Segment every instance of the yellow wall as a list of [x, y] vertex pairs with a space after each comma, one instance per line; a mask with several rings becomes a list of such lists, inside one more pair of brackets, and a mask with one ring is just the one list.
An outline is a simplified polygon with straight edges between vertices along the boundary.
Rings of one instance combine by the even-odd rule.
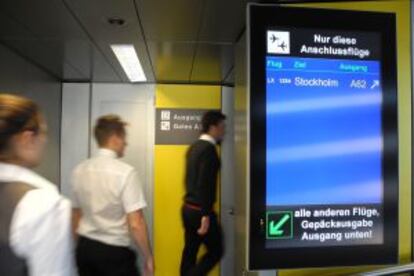
[[[400, 195], [400, 240], [399, 249], [400, 261], [404, 263], [411, 261], [411, 110], [411, 85], [410, 22], [410, 0], [395, 0], [391, 1], [328, 3], [305, 5], [311, 7], [372, 11], [394, 12], [397, 14], [398, 88], [399, 122], [399, 141], [400, 147], [399, 151]], [[183, 229], [181, 224], [180, 209], [184, 192], [183, 182], [184, 174], [184, 154], [189, 146], [170, 145], [156, 145], [155, 152], [154, 224], [154, 250], [157, 276], [171, 276], [178, 275], [181, 252], [183, 245]], [[221, 108], [220, 87], [212, 86], [164, 85], [157, 85], [156, 92], [156, 108]], [[330, 269], [286, 270], [278, 272], [280, 276], [301, 275], [345, 275], [362, 269], [358, 268], [339, 269]], [[218, 275], [217, 268], [212, 275]]]
[[[411, 77], [410, 28], [410, 4], [409, 0], [395, 0], [391, 1], [355, 2], [341, 3], [306, 4], [302, 6], [312, 7], [355, 10], [368, 11], [391, 12], [396, 13], [397, 17], [397, 37], [398, 67], [398, 100], [399, 132], [399, 150], [400, 202], [399, 206], [400, 210], [399, 217], [399, 254], [401, 263], [406, 263], [411, 261], [411, 165]], [[353, 272], [363, 270], [360, 268], [355, 268], [351, 269], [321, 269], [299, 270], [291, 270], [281, 271], [279, 275], [284, 276], [293, 275], [297, 276], [304, 275], [347, 275]], [[365, 270], [374, 268], [364, 268]]]
[[[188, 145], [155, 145], [155, 166], [154, 209], [154, 251], [156, 270], [156, 276], [172, 276], [179, 275], [179, 269], [181, 254], [184, 243], [184, 234], [181, 220], [180, 211], [184, 194], [184, 177], [185, 153], [188, 148]], [[217, 86], [166, 85], [157, 85], [156, 90], [156, 108], [163, 108], [216, 109], [221, 109], [221, 87]], [[210, 275], [219, 275], [217, 267]]]

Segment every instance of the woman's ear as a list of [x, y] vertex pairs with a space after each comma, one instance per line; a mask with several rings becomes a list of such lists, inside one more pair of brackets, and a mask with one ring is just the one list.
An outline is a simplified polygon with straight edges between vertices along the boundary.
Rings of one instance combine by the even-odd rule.
[[34, 131], [30, 130], [26, 130], [22, 132], [15, 135], [16, 136], [11, 139], [14, 141], [15, 146], [21, 147], [25, 147], [33, 145], [34, 141], [35, 143], [35, 138], [36, 134]]

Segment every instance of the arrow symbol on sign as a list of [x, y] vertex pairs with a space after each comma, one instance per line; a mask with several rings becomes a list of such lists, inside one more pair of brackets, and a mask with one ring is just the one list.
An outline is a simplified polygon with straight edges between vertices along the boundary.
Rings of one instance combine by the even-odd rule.
[[290, 216], [289, 214], [285, 214], [287, 215], [283, 216], [281, 220], [277, 223], [276, 223], [273, 221], [271, 221], [269, 227], [270, 227], [269, 231], [270, 235], [277, 236], [278, 236], [282, 235], [284, 231], [282, 230], [281, 229], [285, 223], [289, 220]]
[[370, 89], [373, 89], [379, 86], [380, 82], [379, 84], [379, 80], [374, 80], [374, 81]]

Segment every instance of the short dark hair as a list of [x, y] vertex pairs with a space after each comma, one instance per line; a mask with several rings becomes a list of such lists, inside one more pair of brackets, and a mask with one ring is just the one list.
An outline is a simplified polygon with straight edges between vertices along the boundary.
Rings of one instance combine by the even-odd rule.
[[109, 115], [101, 116], [97, 121], [94, 131], [95, 137], [97, 142], [99, 146], [102, 146], [106, 144], [110, 136], [115, 135], [113, 134], [117, 135], [122, 136], [126, 134], [126, 131], [125, 126], [127, 126], [127, 123], [122, 120], [118, 115], [110, 114]]
[[202, 123], [202, 133], [207, 133], [209, 130], [211, 126], [217, 126], [218, 124], [226, 119], [226, 116], [221, 112], [216, 110], [212, 110], [207, 112], [203, 115], [201, 123]]

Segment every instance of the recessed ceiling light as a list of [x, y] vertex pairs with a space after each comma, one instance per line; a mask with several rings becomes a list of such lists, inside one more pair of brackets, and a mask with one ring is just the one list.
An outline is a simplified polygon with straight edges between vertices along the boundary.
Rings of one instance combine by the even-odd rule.
[[147, 80], [139, 59], [135, 50], [134, 46], [131, 44], [112, 44], [111, 48], [121, 65], [126, 74], [131, 82], [144, 82]]
[[119, 26], [123, 26], [126, 22], [123, 18], [117, 17], [109, 17], [107, 20], [110, 25]]

